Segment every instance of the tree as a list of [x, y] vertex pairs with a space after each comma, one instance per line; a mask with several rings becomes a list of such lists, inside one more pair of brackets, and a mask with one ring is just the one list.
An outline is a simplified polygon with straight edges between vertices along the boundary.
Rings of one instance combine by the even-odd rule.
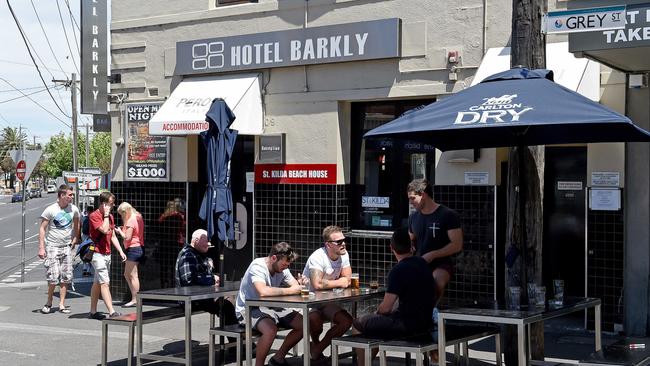
[[90, 145], [90, 159], [92, 167], [97, 167], [101, 170], [102, 174], [106, 174], [110, 172], [111, 166], [111, 137], [110, 133], [104, 132], [106, 133], [96, 133], [92, 139]]
[[[542, 283], [543, 198], [544, 146], [522, 147], [510, 148], [508, 176], [506, 253], [516, 252], [520, 254], [512, 267], [506, 270], [506, 289], [512, 286], [522, 287], [522, 299], [527, 297], [526, 290], [527, 282]], [[542, 31], [541, 16], [547, 7], [546, 0], [513, 0], [511, 48], [511, 67], [520, 66], [531, 68], [545, 68], [545, 37]], [[533, 360], [544, 356], [544, 335], [543, 322], [531, 324], [531, 352]], [[507, 329], [505, 333], [505, 346], [506, 364], [516, 364], [517, 358], [516, 338], [512, 329]], [[518, 189], [523, 186], [527, 188], [525, 193]]]
[[[43, 163], [41, 169], [47, 177], [57, 177], [61, 176], [63, 171], [73, 171], [72, 146], [72, 138], [61, 133], [52, 137], [45, 147]], [[110, 171], [111, 161], [111, 138], [110, 133], [96, 133], [91, 140], [89, 150], [89, 162], [92, 167], [99, 167], [103, 175]], [[85, 152], [85, 135], [79, 134], [77, 139], [78, 151]], [[80, 155], [79, 162], [85, 162], [85, 158]]]
[[9, 151], [21, 149], [27, 140], [27, 133], [14, 127], [5, 127], [0, 133], [0, 166], [5, 174], [5, 186], [8, 179], [10, 188], [14, 188], [15, 177], [14, 173], [15, 165], [7, 155]]

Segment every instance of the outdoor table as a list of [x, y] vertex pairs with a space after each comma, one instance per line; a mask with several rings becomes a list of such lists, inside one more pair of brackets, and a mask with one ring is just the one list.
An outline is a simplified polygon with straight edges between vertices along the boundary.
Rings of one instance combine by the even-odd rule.
[[[196, 286], [160, 289], [144, 291], [139, 292], [137, 296], [137, 340], [138, 344], [137, 351], [137, 365], [141, 366], [141, 359], [164, 361], [184, 364], [188, 366], [192, 365], [192, 350], [191, 346], [192, 336], [191, 324], [192, 310], [192, 301], [208, 299], [213, 299], [237, 294], [239, 290], [239, 281], [235, 282], [227, 282], [218, 287], [214, 286]], [[142, 305], [144, 300], [153, 300], [178, 301], [184, 303], [185, 333], [185, 353], [184, 357], [165, 356], [152, 354], [144, 354], [142, 341], [143, 337], [142, 326]], [[210, 327], [214, 326], [214, 317], [212, 315]]]
[[359, 301], [384, 296], [385, 289], [349, 289], [349, 288], [337, 293], [332, 290], [311, 292], [309, 296], [300, 294], [283, 296], [263, 297], [258, 297], [246, 299], [245, 324], [246, 328], [246, 348], [247, 366], [252, 366], [252, 332], [250, 310], [253, 307], [272, 307], [301, 309], [303, 316], [303, 332], [304, 358], [303, 365], [310, 366], [311, 361], [310, 352], [309, 309], [331, 303], [354, 302], [352, 317], [356, 317], [356, 303]]
[[[601, 299], [589, 298], [567, 297], [561, 305], [547, 305], [543, 307], [530, 307], [522, 306], [520, 310], [511, 310], [502, 305], [496, 303], [471, 305], [464, 307], [444, 309], [439, 311], [438, 320], [438, 344], [445, 344], [445, 320], [457, 320], [461, 321], [516, 325], [518, 357], [518, 364], [522, 366], [526, 365], [529, 358], [525, 348], [526, 331], [529, 324], [584, 310], [593, 307], [595, 311], [594, 317], [595, 323], [595, 351], [601, 351]], [[446, 361], [446, 354], [445, 347], [439, 347], [439, 364], [444, 365]]]

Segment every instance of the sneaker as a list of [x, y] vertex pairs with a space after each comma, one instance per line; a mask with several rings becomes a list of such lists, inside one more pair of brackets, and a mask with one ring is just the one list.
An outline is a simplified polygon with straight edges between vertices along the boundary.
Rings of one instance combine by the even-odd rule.
[[51, 311], [51, 305], [44, 305], [40, 311], [41, 311], [41, 313], [45, 314], [49, 314]]
[[122, 315], [120, 312], [115, 311], [107, 316], [110, 318], [113, 318], [118, 317]]
[[59, 312], [63, 313], [64, 314], [70, 314], [71, 312], [70, 307], [68, 306], [59, 306]]
[[93, 313], [89, 313], [89, 319], [102, 320], [106, 317], [102, 314], [103, 313], [97, 312]]

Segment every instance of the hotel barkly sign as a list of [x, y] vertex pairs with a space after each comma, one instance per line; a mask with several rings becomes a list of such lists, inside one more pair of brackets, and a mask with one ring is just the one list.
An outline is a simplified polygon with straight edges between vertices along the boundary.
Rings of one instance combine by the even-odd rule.
[[176, 75], [185, 75], [257, 69], [366, 60], [399, 57], [399, 30], [400, 20], [396, 18], [380, 20], [261, 33], [178, 42], [176, 46]]

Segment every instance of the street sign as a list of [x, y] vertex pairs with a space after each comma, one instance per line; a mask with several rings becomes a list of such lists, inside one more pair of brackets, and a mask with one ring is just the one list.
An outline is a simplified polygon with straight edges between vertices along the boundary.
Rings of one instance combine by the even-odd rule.
[[97, 175], [91, 173], [77, 172], [63, 171], [62, 174], [64, 178], [69, 179], [74, 179], [85, 180], [90, 179], [97, 178]]
[[16, 163], [22, 160], [25, 161], [25, 176], [24, 180], [29, 180], [34, 169], [36, 165], [39, 161], [42, 154], [42, 150], [24, 150], [11, 150], [8, 152], [10, 157]]
[[571, 10], [550, 12], [544, 16], [543, 23], [543, 28], [546, 34], [557, 33], [568, 33], [598, 31], [625, 28], [626, 22], [626, 6], [623, 5], [619, 6], [614, 6], [594, 8], [576, 9]]
[[24, 181], [26, 172], [26, 164], [24, 160], [21, 160], [17, 163], [16, 168], [16, 176], [20, 181]]

